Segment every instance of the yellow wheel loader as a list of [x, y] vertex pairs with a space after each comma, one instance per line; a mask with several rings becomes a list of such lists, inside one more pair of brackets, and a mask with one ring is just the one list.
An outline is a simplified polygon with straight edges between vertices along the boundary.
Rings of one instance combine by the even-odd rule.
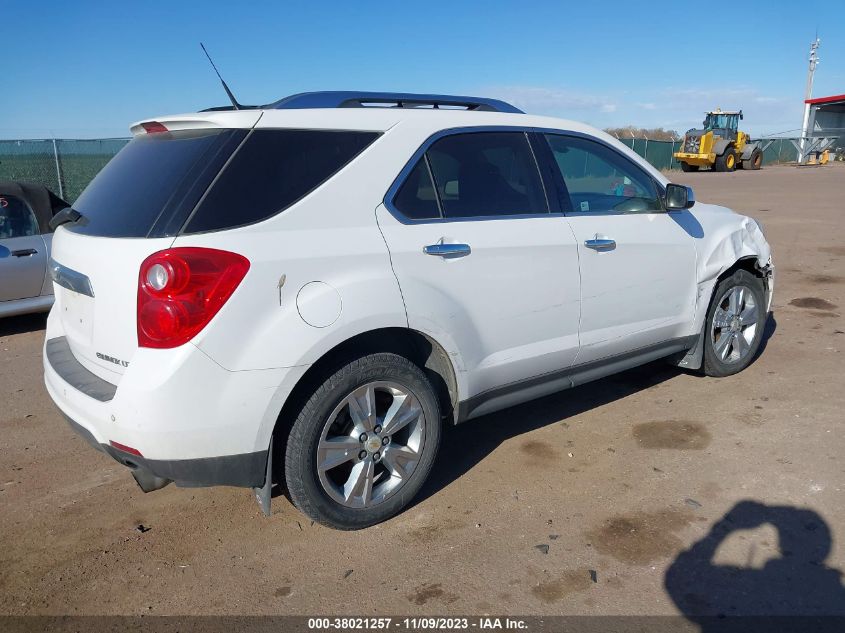
[[738, 168], [757, 170], [761, 168], [763, 153], [759, 143], [752, 142], [748, 134], [738, 130], [738, 123], [743, 117], [742, 111], [724, 111], [718, 109], [707, 112], [702, 129], [691, 129], [685, 134], [680, 151], [674, 153], [674, 158], [679, 161], [684, 172], [697, 171], [702, 167], [709, 167], [715, 171], [730, 172]]

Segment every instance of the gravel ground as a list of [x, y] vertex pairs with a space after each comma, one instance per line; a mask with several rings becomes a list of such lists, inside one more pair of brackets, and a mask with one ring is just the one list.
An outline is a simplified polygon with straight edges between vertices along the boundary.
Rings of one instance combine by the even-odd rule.
[[845, 466], [843, 462], [845, 258], [842, 218], [845, 207], [845, 165], [820, 168], [768, 167], [759, 172], [672, 174], [673, 179], [693, 185], [699, 200], [723, 204], [761, 219], [774, 250], [777, 272], [775, 300], [762, 355], [741, 375], [724, 379], [703, 378], [658, 363], [448, 429], [433, 481], [410, 509], [385, 524], [361, 532], [342, 533], [311, 524], [282, 498], [275, 499], [273, 517], [264, 519], [249, 491], [229, 488], [183, 489], [172, 486], [145, 496], [123, 468], [90, 448], [68, 428], [51, 403], [41, 381], [44, 316], [4, 319], [0, 328], [0, 614], [684, 614], [776, 611], [845, 612], [845, 595], [839, 570], [845, 569]]

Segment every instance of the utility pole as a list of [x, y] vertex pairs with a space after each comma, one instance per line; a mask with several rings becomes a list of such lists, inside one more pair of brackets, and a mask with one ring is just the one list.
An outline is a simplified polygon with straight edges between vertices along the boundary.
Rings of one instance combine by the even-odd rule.
[[806, 102], [808, 100], [812, 98], [812, 94], [814, 75], [815, 70], [820, 60], [817, 55], [817, 50], [820, 44], [820, 40], [817, 35], [810, 47], [809, 64], [805, 94], [805, 101], [804, 113], [802, 127], [802, 135], [798, 159], [799, 164], [804, 164], [808, 158], [807, 153], [811, 140], [810, 135], [814, 126], [814, 121], [811, 122], [811, 112], [812, 106]]

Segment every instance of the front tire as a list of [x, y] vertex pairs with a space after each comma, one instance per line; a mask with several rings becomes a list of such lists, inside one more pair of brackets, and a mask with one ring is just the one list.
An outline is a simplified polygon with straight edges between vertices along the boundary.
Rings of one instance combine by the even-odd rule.
[[736, 155], [733, 146], [728, 146], [722, 154], [716, 157], [713, 167], [714, 170], [720, 172], [733, 172], [736, 168]]
[[399, 513], [413, 498], [426, 480], [433, 466], [439, 445], [441, 430], [440, 408], [434, 390], [422, 370], [404, 357], [389, 352], [365, 356], [348, 363], [323, 382], [313, 393], [302, 408], [291, 429], [285, 452], [285, 477], [289, 495], [296, 507], [314, 521], [342, 530], [361, 529], [383, 521]]
[[709, 376], [722, 377], [735, 374], [743, 370], [752, 362], [761, 344], [766, 317], [765, 293], [761, 279], [744, 270], [739, 270], [717, 284], [707, 316], [704, 337], [704, 373]]

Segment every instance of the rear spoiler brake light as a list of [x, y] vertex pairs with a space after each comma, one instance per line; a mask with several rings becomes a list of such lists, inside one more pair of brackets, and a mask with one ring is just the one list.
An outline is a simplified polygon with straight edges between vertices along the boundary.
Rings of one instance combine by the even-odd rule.
[[168, 128], [161, 123], [156, 121], [151, 121], [147, 122], [143, 122], [140, 124], [141, 126], [147, 134], [160, 133], [169, 132]]
[[135, 136], [140, 136], [152, 133], [174, 132], [190, 130], [252, 129], [264, 113], [260, 110], [239, 110], [237, 111], [198, 113], [192, 113], [176, 115], [158, 116], [154, 119], [149, 119], [133, 123], [130, 127], [131, 133]]

